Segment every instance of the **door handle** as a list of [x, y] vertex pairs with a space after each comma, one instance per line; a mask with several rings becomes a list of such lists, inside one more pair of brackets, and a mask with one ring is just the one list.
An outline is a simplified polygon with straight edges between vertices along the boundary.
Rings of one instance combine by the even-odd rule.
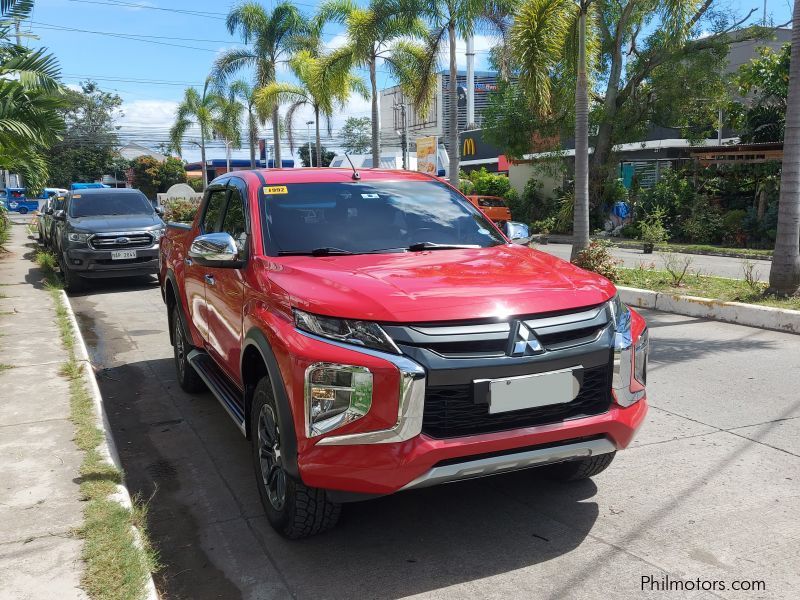
[[211, 285], [209, 286], [214, 286], [216, 283], [214, 276], [210, 274], [206, 274], [204, 277], [206, 284]]
[[188, 257], [186, 257], [185, 259], [184, 257], [184, 262], [187, 266], [191, 266], [193, 263], [192, 259]]

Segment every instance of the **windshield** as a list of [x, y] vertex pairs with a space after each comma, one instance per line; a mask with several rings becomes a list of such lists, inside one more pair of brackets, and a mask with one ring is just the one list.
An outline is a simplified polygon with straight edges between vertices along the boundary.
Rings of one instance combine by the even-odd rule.
[[81, 217], [127, 215], [152, 215], [154, 210], [149, 200], [142, 193], [95, 193], [84, 195], [76, 192], [71, 198], [69, 204], [69, 216], [77, 218]]
[[367, 253], [431, 249], [435, 246], [443, 249], [454, 246], [485, 247], [506, 243], [503, 238], [481, 212], [444, 184], [431, 181], [375, 181], [371, 182], [294, 184], [266, 187], [266, 221], [267, 254], [309, 254], [324, 248], [334, 253]]

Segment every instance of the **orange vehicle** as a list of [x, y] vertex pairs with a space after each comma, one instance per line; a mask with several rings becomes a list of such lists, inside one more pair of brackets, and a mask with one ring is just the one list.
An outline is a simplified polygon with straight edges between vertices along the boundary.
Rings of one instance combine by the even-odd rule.
[[468, 198], [471, 203], [482, 211], [488, 218], [497, 223], [503, 223], [511, 220], [511, 214], [509, 209], [506, 204], [505, 199], [495, 196], [469, 195]]

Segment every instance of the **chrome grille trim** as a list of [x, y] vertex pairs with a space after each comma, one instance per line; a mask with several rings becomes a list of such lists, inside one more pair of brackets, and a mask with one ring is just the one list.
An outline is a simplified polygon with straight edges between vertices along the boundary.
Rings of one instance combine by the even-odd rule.
[[[104, 232], [92, 235], [89, 239], [89, 243], [92, 248], [100, 250], [121, 249], [148, 248], [155, 243], [155, 239], [151, 232]], [[122, 238], [126, 239], [127, 243], [122, 243], [118, 240]]]

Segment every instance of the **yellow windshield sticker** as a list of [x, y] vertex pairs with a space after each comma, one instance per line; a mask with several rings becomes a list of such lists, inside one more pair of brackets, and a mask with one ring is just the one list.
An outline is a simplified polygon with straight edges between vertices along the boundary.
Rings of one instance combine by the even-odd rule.
[[266, 186], [263, 190], [265, 194], [288, 194], [288, 190], [286, 186]]

